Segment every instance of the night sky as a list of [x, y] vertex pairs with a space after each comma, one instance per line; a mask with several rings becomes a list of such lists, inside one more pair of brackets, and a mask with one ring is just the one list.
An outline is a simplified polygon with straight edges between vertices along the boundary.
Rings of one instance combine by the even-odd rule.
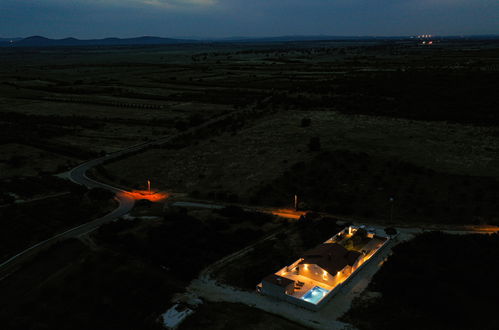
[[207, 37], [306, 35], [341, 35], [348, 36], [371, 35], [412, 35], [423, 34], [446, 35], [499, 34], [499, 0], [0, 0], [0, 37], [23, 37], [38, 35], [55, 38], [72, 37], [82, 38], [129, 37], [148, 35], [167, 37]]

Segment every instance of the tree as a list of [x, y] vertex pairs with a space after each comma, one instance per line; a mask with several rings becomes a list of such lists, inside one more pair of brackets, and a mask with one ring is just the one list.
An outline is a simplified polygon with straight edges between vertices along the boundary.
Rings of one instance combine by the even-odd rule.
[[355, 233], [354, 235], [363, 239], [365, 239], [367, 236], [367, 231], [365, 229], [361, 228], [359, 228]]
[[384, 229], [385, 233], [391, 238], [393, 236], [397, 234], [397, 230], [395, 228], [391, 227], [388, 227]]
[[305, 215], [306, 220], [315, 220], [319, 218], [321, 216], [316, 212], [310, 211], [312, 212], [307, 212]]
[[223, 216], [230, 218], [243, 218], [245, 214], [245, 213], [244, 209], [238, 206], [230, 205], [224, 208], [219, 210], [218, 213]]
[[89, 190], [88, 194], [87, 194], [90, 199], [95, 201], [100, 200], [105, 200], [113, 198], [115, 194], [112, 192], [102, 188], [93, 188]]
[[75, 194], [81, 196], [87, 193], [89, 190], [88, 188], [82, 185], [74, 184], [72, 184], [69, 188], [70, 192]]
[[310, 151], [320, 151], [321, 149], [321, 145], [320, 138], [318, 137], [311, 137], [308, 146]]
[[301, 127], [309, 127], [311, 124], [311, 119], [309, 118], [303, 118], [301, 121]]
[[4, 194], [0, 196], [0, 204], [13, 204], [16, 200], [17, 199], [12, 196], [7, 194]]
[[343, 244], [344, 248], [346, 248], [348, 250], [352, 250], [354, 248], [354, 244], [352, 240], [350, 239], [348, 240], [346, 240]]
[[136, 204], [137, 207], [146, 207], [150, 208], [153, 204], [154, 203], [149, 200], [145, 199], [141, 199], [137, 201]]

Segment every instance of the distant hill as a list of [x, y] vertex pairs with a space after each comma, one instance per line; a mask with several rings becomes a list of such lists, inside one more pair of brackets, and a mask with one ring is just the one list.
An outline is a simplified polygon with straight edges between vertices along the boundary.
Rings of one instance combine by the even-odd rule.
[[[196, 38], [182, 39], [147, 36], [132, 38], [117, 38], [89, 39], [85, 40], [73, 38], [55, 39], [51, 39], [41, 36], [34, 36], [26, 38], [0, 38], [0, 47], [67, 47], [90, 46], [111, 46], [156, 45], [182, 44], [193, 43], [208, 42], [245, 43], [299, 42], [310, 41], [360, 41], [405, 40], [414, 37], [406, 36], [330, 36], [326, 35], [304, 36], [298, 36], [259, 37], [238, 37], [240, 36], [225, 38]], [[436, 39], [446, 39], [453, 40], [457, 39], [464, 40], [470, 40], [499, 39], [499, 35], [477, 35], [473, 36], [437, 36]]]
[[118, 38], [92, 39], [84, 40], [73, 38], [55, 39], [51, 39], [40, 36], [33, 36], [27, 38], [14, 40], [11, 43], [11, 39], [6, 40], [0, 39], [0, 46], [21, 47], [58, 47], [63, 46], [67, 47], [78, 46], [109, 46], [132, 45], [152, 45], [175, 44], [197, 42], [193, 40], [154, 37], [147, 36], [134, 38], [126, 38], [122, 39]]

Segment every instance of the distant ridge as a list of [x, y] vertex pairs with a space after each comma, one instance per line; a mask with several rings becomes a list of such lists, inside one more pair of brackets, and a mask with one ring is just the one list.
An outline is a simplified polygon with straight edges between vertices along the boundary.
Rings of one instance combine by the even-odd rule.
[[[72, 37], [61, 39], [51, 39], [41, 36], [33, 36], [26, 38], [0, 38], [0, 47], [68, 47], [91, 46], [114, 46], [165, 45], [180, 44], [213, 42], [214, 43], [261, 43], [284, 42], [323, 41], [388, 41], [405, 40], [415, 38], [414, 36], [339, 36], [317, 35], [305, 36], [293, 35], [291, 36], [261, 37], [249, 37], [239, 36], [224, 38], [189, 38], [183, 39], [146, 36], [131, 38], [124, 38], [82, 39], [77, 39]], [[466, 36], [436, 36], [435, 39], [464, 40], [499, 40], [499, 35], [470, 35]]]
[[197, 42], [195, 40], [179, 39], [146, 36], [133, 38], [115, 38], [93, 39], [83, 40], [74, 38], [52, 39], [40, 36], [33, 36], [22, 39], [0, 39], [0, 46], [17, 47], [59, 47], [63, 46], [67, 47], [86, 46], [110, 46], [143, 45], [153, 45], [176, 44]]

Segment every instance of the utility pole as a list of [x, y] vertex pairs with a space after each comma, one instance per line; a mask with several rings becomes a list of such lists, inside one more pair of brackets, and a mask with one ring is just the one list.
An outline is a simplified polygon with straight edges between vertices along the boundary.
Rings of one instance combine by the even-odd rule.
[[294, 205], [295, 211], [298, 211], [298, 197], [295, 193], [294, 200]]
[[391, 196], [389, 200], [390, 202], [390, 223], [394, 222], [393, 221], [393, 210], [394, 198], [392, 197]]

